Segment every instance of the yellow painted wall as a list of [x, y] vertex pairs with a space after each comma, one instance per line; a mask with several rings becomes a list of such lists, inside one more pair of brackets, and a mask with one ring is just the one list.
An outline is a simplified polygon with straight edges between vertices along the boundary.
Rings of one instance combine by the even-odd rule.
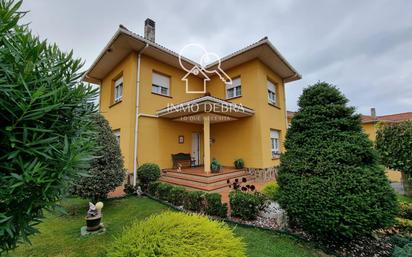
[[[280, 131], [282, 145], [286, 129], [286, 121], [284, 91], [284, 86], [280, 78], [274, 74], [263, 64], [257, 60], [253, 60], [225, 72], [232, 78], [241, 77], [242, 96], [237, 98], [231, 99], [229, 101], [246, 106], [255, 110], [255, 115], [247, 118], [243, 118], [238, 121], [214, 124], [211, 127], [211, 136], [215, 142], [211, 147], [211, 157], [217, 159], [224, 165], [233, 165], [233, 161], [238, 158], [243, 158], [247, 167], [265, 168], [280, 164], [278, 160], [272, 160], [271, 154], [270, 135], [270, 129], [275, 129]], [[208, 91], [214, 96], [224, 99], [226, 96], [224, 83], [215, 76], [208, 85]], [[278, 99], [279, 108], [268, 104], [267, 82], [268, 78], [277, 85]], [[280, 150], [283, 151], [283, 145]]]
[[362, 126], [364, 133], [366, 133], [371, 141], [375, 141], [376, 137], [376, 124], [374, 123], [363, 123]]
[[[138, 165], [148, 162], [158, 163], [161, 168], [168, 168], [172, 167], [172, 163], [171, 154], [175, 154], [180, 152], [187, 153], [191, 153], [192, 141], [192, 132], [201, 133], [203, 129], [202, 125], [177, 122], [162, 118], [140, 117], [139, 122], [138, 149]], [[146, 56], [142, 56], [141, 63], [141, 72], [139, 109], [139, 113], [144, 114], [155, 115], [158, 110], [167, 107], [168, 103], [172, 103], [176, 104], [202, 96], [204, 94], [186, 94], [185, 82], [180, 79], [187, 73], [181, 70], [165, 64]], [[170, 97], [163, 96], [152, 93], [152, 74], [154, 71], [171, 77], [170, 86]], [[191, 78], [190, 83], [190, 90], [203, 90], [203, 80]], [[178, 144], [178, 136], [184, 135], [184, 144]]]
[[[100, 89], [100, 102], [99, 107], [102, 114], [109, 122], [113, 130], [120, 129], [120, 147], [124, 157], [125, 167], [127, 170], [132, 171], [133, 167], [133, 142], [134, 138], [133, 135], [135, 120], [134, 118], [136, 85], [136, 72], [137, 58], [135, 53], [131, 53], [103, 79]], [[114, 93], [114, 80], [121, 76], [123, 76], [123, 96], [121, 101], [113, 105]]]
[[[219, 160], [223, 165], [232, 166], [235, 159], [244, 158], [246, 167], [265, 168], [279, 164], [279, 160], [272, 160], [271, 156], [270, 135], [270, 129], [280, 130], [281, 140], [281, 145], [284, 140], [286, 129], [285, 94], [283, 83], [279, 77], [258, 60], [255, 60], [241, 65], [226, 72], [232, 77], [241, 76], [242, 90], [242, 97], [229, 100], [236, 103], [242, 104], [255, 110], [255, 115], [232, 122], [220, 123], [211, 125], [211, 138], [215, 139], [211, 147], [211, 157]], [[171, 154], [182, 152], [191, 153], [192, 141], [192, 133], [200, 133], [201, 143], [201, 157], [203, 148], [203, 125], [177, 122], [162, 118], [148, 117], [155, 114], [160, 109], [166, 107], [168, 103], [178, 104], [204, 95], [202, 94], [187, 94], [185, 90], [185, 83], [180, 79], [185, 75], [184, 71], [165, 64], [146, 56], [142, 54], [141, 63], [139, 108], [138, 151], [138, 164], [153, 162], [159, 164], [161, 168], [168, 168], [172, 166]], [[133, 164], [136, 85], [137, 79], [137, 53], [131, 53], [102, 81], [101, 90], [100, 111], [109, 121], [113, 129], [120, 129], [121, 137], [121, 149], [124, 156], [126, 168], [131, 172], [133, 168]], [[151, 92], [153, 71], [170, 76], [170, 97], [158, 95]], [[214, 96], [225, 99], [225, 85], [216, 75], [208, 84], [207, 90]], [[113, 105], [113, 82], [123, 73], [124, 87], [122, 102]], [[278, 95], [278, 108], [268, 104], [267, 78], [276, 83]], [[203, 80], [191, 78], [190, 83], [190, 90], [203, 90]], [[184, 136], [184, 144], [178, 144], [178, 136]]]

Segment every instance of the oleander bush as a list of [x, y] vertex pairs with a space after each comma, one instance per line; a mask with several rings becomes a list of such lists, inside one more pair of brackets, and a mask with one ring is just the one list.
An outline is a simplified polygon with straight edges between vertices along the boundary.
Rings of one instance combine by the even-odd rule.
[[235, 190], [230, 192], [229, 196], [230, 200], [231, 216], [240, 218], [244, 220], [254, 220], [258, 217], [259, 212], [265, 208], [265, 202], [266, 198], [262, 194], [258, 192], [244, 192], [239, 190]]
[[200, 213], [204, 212], [205, 208], [205, 201], [204, 197], [205, 193], [201, 191], [191, 191], [186, 194], [185, 193], [184, 205], [184, 209], [191, 211]]
[[272, 183], [268, 183], [262, 190], [262, 194], [263, 194], [273, 201], [277, 201], [279, 196], [279, 187], [277, 183], [275, 182], [270, 182]]
[[287, 132], [285, 144], [286, 152], [282, 154], [278, 177], [279, 191], [279, 203], [287, 212], [292, 224], [300, 226], [310, 234], [314, 235], [321, 239], [350, 239], [358, 236], [369, 235], [374, 230], [387, 227], [393, 225], [398, 211], [398, 205], [394, 191], [391, 187], [382, 167], [378, 162], [378, 156], [371, 142], [362, 130], [359, 115], [354, 114], [355, 108], [347, 106], [348, 100], [337, 88], [324, 82], [320, 82], [305, 89], [299, 99], [299, 109], [292, 120], [291, 125]]
[[149, 183], [157, 181], [160, 178], [161, 174], [160, 168], [157, 164], [151, 163], [145, 163], [138, 167], [137, 172], [137, 176], [138, 178], [143, 191], [147, 190], [147, 187]]
[[67, 184], [81, 174], [85, 174], [94, 155], [95, 143], [94, 127], [90, 118], [97, 110], [92, 102], [98, 92], [81, 81], [82, 60], [73, 58], [73, 52], [62, 52], [57, 46], [32, 34], [29, 28], [30, 22], [21, 18], [28, 13], [20, 9], [22, 1], [0, 0], [0, 170], [0, 253], [15, 248], [18, 242], [28, 241], [31, 235], [39, 232], [35, 226], [43, 220], [43, 210], [52, 208], [66, 194]]
[[81, 177], [75, 181], [70, 190], [73, 195], [77, 195], [85, 199], [88, 199], [94, 203], [106, 199], [109, 192], [114, 191], [119, 186], [123, 184], [126, 174], [120, 147], [113, 133], [108, 121], [100, 114], [96, 114], [93, 118], [97, 133], [96, 140], [98, 149], [95, 154], [98, 156], [91, 163], [86, 176]]
[[209, 220], [206, 216], [171, 212], [164, 212], [160, 214], [152, 216], [145, 220], [135, 223], [126, 229], [113, 243], [107, 250], [107, 257], [139, 256], [143, 257], [150, 256], [174, 256], [189, 257], [193, 256], [212, 257], [218, 256], [221, 257], [246, 257], [246, 250], [245, 245], [242, 240], [234, 235], [232, 229], [226, 224], [222, 222], [214, 221]]
[[227, 204], [221, 202], [221, 195], [218, 193], [206, 193], [205, 196], [205, 206], [206, 204], [205, 212], [207, 215], [216, 216], [224, 218], [227, 217], [227, 213], [228, 209]]

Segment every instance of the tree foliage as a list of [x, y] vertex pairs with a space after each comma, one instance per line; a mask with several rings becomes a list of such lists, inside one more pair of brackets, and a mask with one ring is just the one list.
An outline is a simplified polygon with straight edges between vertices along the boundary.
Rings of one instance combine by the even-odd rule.
[[285, 143], [286, 153], [281, 156], [281, 163], [279, 171], [279, 202], [286, 209], [292, 223], [297, 224], [313, 235], [325, 238], [350, 238], [361, 235], [369, 234], [372, 230], [381, 228], [392, 224], [397, 210], [396, 197], [384, 173], [383, 167], [379, 166], [376, 152], [366, 135], [362, 132], [359, 115], [354, 115], [354, 108], [346, 106], [348, 101], [342, 93], [335, 87], [323, 82], [320, 82], [305, 89], [299, 100], [299, 110], [294, 117], [287, 133]]
[[89, 199], [94, 202], [101, 200], [106, 199], [109, 192], [113, 191], [117, 187], [121, 185], [125, 177], [125, 172], [123, 160], [118, 142], [117, 141], [107, 120], [100, 114], [96, 114], [93, 119], [96, 126], [97, 136], [96, 134], [97, 149], [96, 154], [98, 157], [92, 161], [87, 176], [80, 177], [78, 181], [76, 181], [71, 190], [73, 194], [77, 195], [83, 198]]
[[39, 223], [42, 216], [42, 210], [53, 206], [64, 192], [64, 183], [81, 172], [86, 170], [94, 149], [92, 127], [90, 117], [96, 108], [89, 100], [96, 96], [96, 90], [79, 82], [81, 75], [79, 71], [82, 65], [81, 61], [73, 58], [71, 53], [62, 53], [56, 45], [49, 44], [32, 35], [27, 26], [18, 24], [24, 13], [19, 11], [22, 2], [0, 0], [0, 162], [0, 251], [8, 250], [15, 247], [17, 242], [37, 232], [33, 226]]
[[412, 121], [404, 121], [406, 122], [387, 124], [381, 124], [377, 132], [376, 141], [376, 147], [380, 154], [381, 160], [384, 165], [392, 169], [395, 169], [406, 173], [412, 176]]

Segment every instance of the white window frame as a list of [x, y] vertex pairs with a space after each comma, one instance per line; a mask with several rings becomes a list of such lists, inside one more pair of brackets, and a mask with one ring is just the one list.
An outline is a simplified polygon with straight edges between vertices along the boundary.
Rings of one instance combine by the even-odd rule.
[[114, 83], [114, 102], [116, 103], [122, 100], [123, 90], [123, 77], [119, 77], [121, 78], [116, 79]]
[[277, 105], [277, 89], [276, 84], [268, 80], [267, 82], [268, 100], [269, 103], [275, 105]]
[[272, 158], [278, 158], [280, 154], [280, 130], [270, 129], [270, 136], [271, 154]]
[[113, 134], [116, 138], [116, 140], [120, 146], [120, 135], [121, 137], [120, 133], [120, 129], [116, 129], [118, 130], [115, 130], [112, 132]]
[[[239, 77], [232, 79], [232, 84], [226, 84], [226, 99], [229, 99], [238, 97], [242, 96], [241, 83], [241, 78]], [[229, 91], [233, 91], [233, 95], [230, 96], [230, 95]]]
[[152, 74], [152, 90], [151, 88], [152, 93], [158, 94], [166, 96], [170, 96], [170, 77], [153, 71]]

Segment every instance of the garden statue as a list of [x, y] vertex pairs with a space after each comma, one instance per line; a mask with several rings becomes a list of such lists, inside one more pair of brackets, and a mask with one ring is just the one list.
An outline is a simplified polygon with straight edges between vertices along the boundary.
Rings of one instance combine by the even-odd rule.
[[103, 227], [101, 223], [101, 221], [102, 215], [101, 210], [103, 207], [103, 203], [101, 202], [99, 202], [94, 205], [93, 203], [89, 202], [89, 208], [87, 212], [86, 221], [87, 231], [96, 231]]
[[138, 186], [136, 192], [137, 196], [142, 196], [143, 194], [143, 192], [140, 186]]

